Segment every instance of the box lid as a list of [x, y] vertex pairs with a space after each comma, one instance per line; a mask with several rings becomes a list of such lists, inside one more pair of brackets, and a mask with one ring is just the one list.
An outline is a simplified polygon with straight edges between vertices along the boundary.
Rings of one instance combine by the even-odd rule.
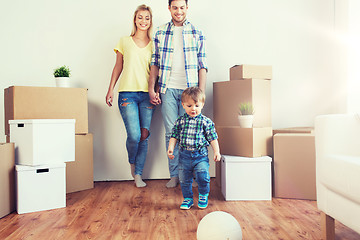
[[245, 162], [253, 163], [254, 162], [271, 162], [272, 160], [272, 158], [268, 156], [254, 157], [245, 157], [235, 156], [223, 155], [222, 161], [229, 163], [229, 162], [233, 163], [240, 162], [244, 163]]
[[75, 124], [76, 119], [17, 119], [15, 120], [9, 120], [9, 124], [45, 124], [58, 124], [69, 123], [73, 123]]
[[65, 168], [66, 166], [66, 164], [64, 163], [56, 163], [52, 164], [40, 165], [35, 166], [21, 165], [15, 165], [15, 168], [17, 172], [27, 171], [31, 171], [43, 169], [50, 169], [61, 168]]

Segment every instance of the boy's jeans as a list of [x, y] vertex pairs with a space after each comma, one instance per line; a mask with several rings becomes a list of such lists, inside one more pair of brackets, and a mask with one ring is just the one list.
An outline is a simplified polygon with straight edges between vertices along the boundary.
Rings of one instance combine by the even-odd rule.
[[141, 133], [141, 128], [146, 128], [149, 132], [152, 116], [155, 108], [156, 107], [149, 102], [149, 94], [146, 92], [119, 92], [118, 100], [118, 104], [120, 112], [124, 122], [127, 134], [126, 148], [127, 148], [129, 163], [131, 164], [135, 164], [135, 175], [142, 175], [148, 149], [148, 139], [150, 135], [150, 131], [148, 137], [144, 140], [140, 141]]
[[207, 195], [210, 191], [210, 183], [209, 166], [208, 151], [206, 146], [201, 149], [196, 151], [190, 151], [180, 148], [179, 165], [179, 178], [183, 196], [185, 198], [193, 198], [192, 185], [193, 177], [195, 173], [196, 180], [198, 184], [198, 189], [199, 193], [203, 195]]
[[[175, 122], [178, 117], [184, 115], [185, 111], [181, 103], [181, 95], [184, 89], [178, 89], [168, 88], [165, 94], [161, 94], [162, 105], [161, 110], [165, 128], [166, 152], [169, 146], [169, 142], [173, 127]], [[174, 158], [173, 160], [168, 159], [170, 177], [178, 177], [179, 173], [178, 167], [179, 161], [179, 148], [177, 143], [175, 147], [173, 152]]]

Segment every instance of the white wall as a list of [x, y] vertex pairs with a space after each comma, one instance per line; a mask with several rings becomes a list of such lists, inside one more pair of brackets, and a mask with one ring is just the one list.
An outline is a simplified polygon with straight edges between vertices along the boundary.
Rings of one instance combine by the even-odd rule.
[[[149, 0], [140, 1], [114, 0], [101, 1], [89, 0], [64, 0], [60, 1], [38, 0], [33, 1], [16, 0], [0, 2], [0, 27], [1, 31], [0, 46], [0, 89], [13, 85], [42, 86], [55, 86], [52, 74], [53, 68], [65, 64], [70, 66], [75, 87], [88, 88], [89, 112], [89, 131], [94, 134], [94, 180], [115, 180], [130, 179], [125, 143], [126, 133], [117, 106], [108, 109], [104, 101], [115, 59], [115, 55], [112, 49], [120, 37], [130, 33], [132, 14], [138, 4], [147, 3], [153, 8], [154, 24], [158, 25], [170, 20], [170, 15], [167, 9], [167, 1]], [[338, 40], [334, 36], [334, 31], [336, 0], [253, 0], [195, 1], [189, 0], [188, 19], [205, 31], [207, 38], [209, 73], [207, 87], [207, 101], [204, 111], [205, 115], [212, 117], [212, 82], [229, 80], [229, 67], [235, 64], [261, 64], [273, 66], [272, 94], [272, 108], [273, 128], [313, 125], [314, 115], [338, 112], [338, 102], [343, 99], [337, 92], [337, 87], [341, 85], [336, 57]], [[151, 127], [150, 149], [144, 178], [167, 178], [168, 174], [161, 114], [157, 108]], [[4, 133], [3, 108], [0, 112], [0, 132]], [[3, 106], [3, 91], [0, 91], [0, 101]], [[5, 141], [5, 137], [1, 134], [0, 141]]]

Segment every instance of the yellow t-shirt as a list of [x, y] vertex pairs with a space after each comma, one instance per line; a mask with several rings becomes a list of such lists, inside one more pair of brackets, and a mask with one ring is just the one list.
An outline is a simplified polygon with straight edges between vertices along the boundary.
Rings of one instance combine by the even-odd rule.
[[119, 51], [123, 56], [123, 67], [121, 75], [119, 81], [119, 85], [118, 92], [128, 91], [133, 92], [137, 91], [148, 92], [148, 82], [149, 78], [151, 57], [152, 49], [152, 40], [145, 48], [141, 48], [136, 45], [131, 36], [125, 36], [120, 39], [118, 43], [114, 49], [115, 52]]

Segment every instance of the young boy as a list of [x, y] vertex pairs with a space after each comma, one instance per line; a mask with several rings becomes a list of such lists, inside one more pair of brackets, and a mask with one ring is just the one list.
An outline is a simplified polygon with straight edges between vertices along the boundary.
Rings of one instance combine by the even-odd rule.
[[198, 184], [199, 195], [198, 206], [200, 208], [206, 208], [208, 204], [208, 197], [210, 189], [209, 163], [207, 146], [211, 143], [214, 153], [214, 161], [220, 161], [221, 157], [217, 138], [218, 137], [214, 127], [214, 123], [210, 119], [203, 115], [201, 113], [205, 100], [205, 95], [199, 87], [191, 87], [184, 90], [181, 96], [182, 105], [185, 110], [185, 114], [177, 119], [174, 125], [169, 144], [167, 154], [170, 159], [174, 158], [173, 152], [177, 141], [179, 142], [180, 149], [179, 162], [179, 178], [184, 200], [180, 207], [182, 209], [190, 209], [193, 205], [193, 199], [192, 184], [194, 173]]

